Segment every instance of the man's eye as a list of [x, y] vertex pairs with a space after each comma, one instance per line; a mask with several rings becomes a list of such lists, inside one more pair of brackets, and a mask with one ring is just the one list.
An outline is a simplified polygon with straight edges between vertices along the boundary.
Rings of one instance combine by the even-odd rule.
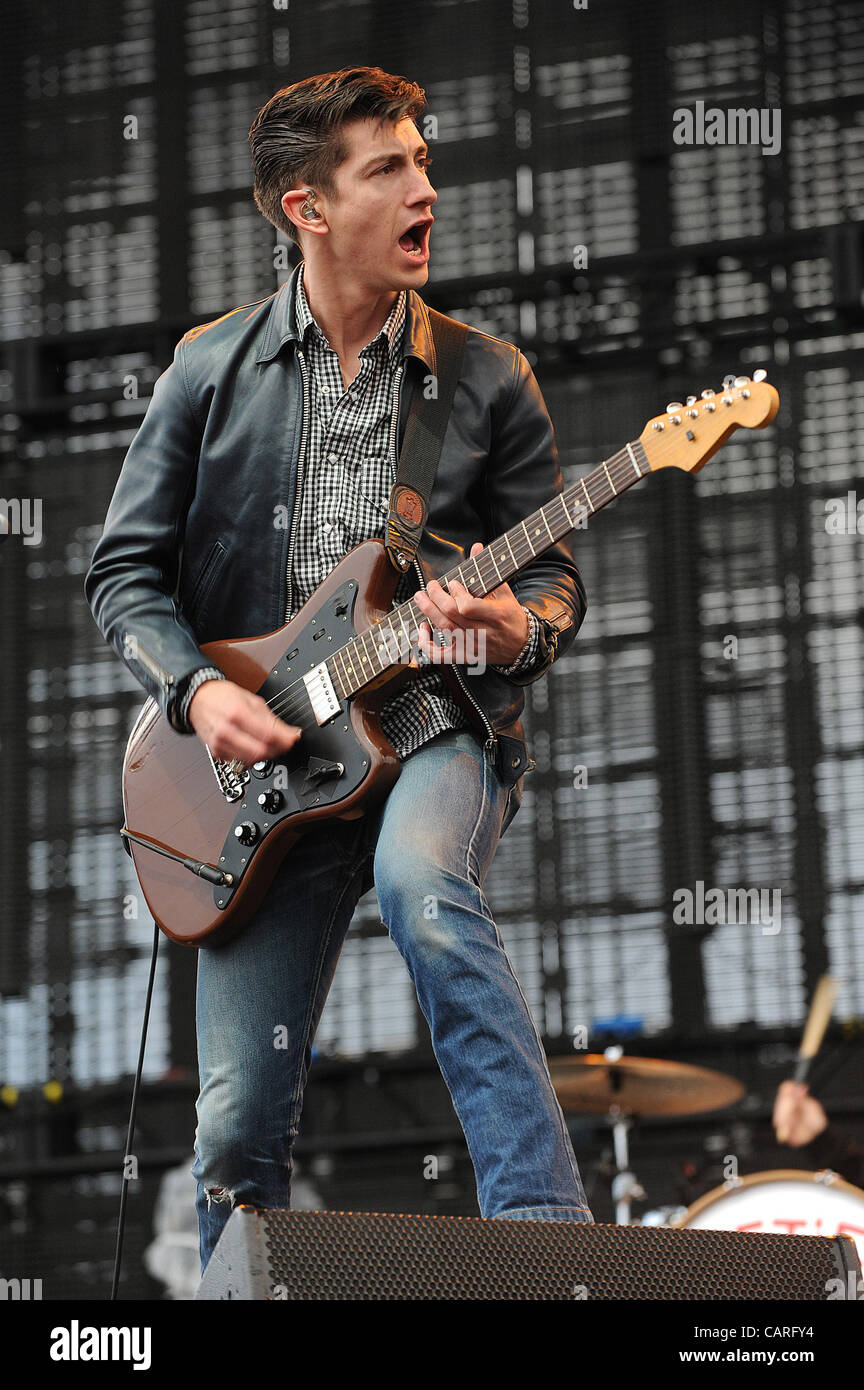
[[[427, 171], [434, 161], [431, 157], [424, 157], [419, 162], [420, 166]], [[390, 173], [395, 166], [391, 163], [388, 163], [377, 171], [379, 173]]]

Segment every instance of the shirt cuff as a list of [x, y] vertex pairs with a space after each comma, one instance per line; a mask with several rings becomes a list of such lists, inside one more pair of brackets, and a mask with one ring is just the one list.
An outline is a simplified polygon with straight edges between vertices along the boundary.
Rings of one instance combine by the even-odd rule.
[[179, 692], [174, 702], [170, 722], [176, 731], [185, 734], [191, 734], [195, 732], [188, 719], [188, 712], [192, 699], [197, 691], [206, 681], [214, 679], [225, 680], [226, 678], [223, 672], [216, 667], [204, 667], [193, 673], [183, 691]]
[[492, 665], [492, 669], [503, 675], [521, 674], [530, 669], [537, 659], [539, 648], [540, 622], [533, 610], [522, 604], [523, 611], [527, 614], [529, 621], [529, 637], [514, 662], [506, 666]]

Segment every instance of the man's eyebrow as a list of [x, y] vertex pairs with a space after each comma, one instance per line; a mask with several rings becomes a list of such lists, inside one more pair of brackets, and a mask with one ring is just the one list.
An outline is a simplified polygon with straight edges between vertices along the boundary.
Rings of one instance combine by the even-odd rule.
[[[362, 166], [360, 172], [364, 173], [373, 167], [377, 164], [392, 162], [404, 161], [406, 157], [404, 150], [401, 149], [389, 152], [385, 151], [374, 156]], [[428, 146], [424, 141], [414, 150], [414, 155], [428, 153]]]

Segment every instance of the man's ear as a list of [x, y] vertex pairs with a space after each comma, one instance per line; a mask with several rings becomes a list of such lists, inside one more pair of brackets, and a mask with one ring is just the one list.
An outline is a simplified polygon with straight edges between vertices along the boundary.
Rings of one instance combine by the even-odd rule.
[[281, 197], [280, 203], [284, 213], [300, 232], [308, 231], [319, 232], [326, 230], [326, 220], [323, 215], [315, 206], [315, 192], [307, 188], [292, 189]]

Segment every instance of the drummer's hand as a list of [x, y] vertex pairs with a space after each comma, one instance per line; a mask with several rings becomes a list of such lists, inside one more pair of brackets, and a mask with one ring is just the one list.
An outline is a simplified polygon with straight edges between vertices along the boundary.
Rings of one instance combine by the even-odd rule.
[[775, 1101], [772, 1119], [778, 1142], [794, 1147], [799, 1147], [810, 1142], [827, 1127], [828, 1121], [826, 1113], [819, 1101], [809, 1095], [806, 1084], [786, 1080], [779, 1087]]

